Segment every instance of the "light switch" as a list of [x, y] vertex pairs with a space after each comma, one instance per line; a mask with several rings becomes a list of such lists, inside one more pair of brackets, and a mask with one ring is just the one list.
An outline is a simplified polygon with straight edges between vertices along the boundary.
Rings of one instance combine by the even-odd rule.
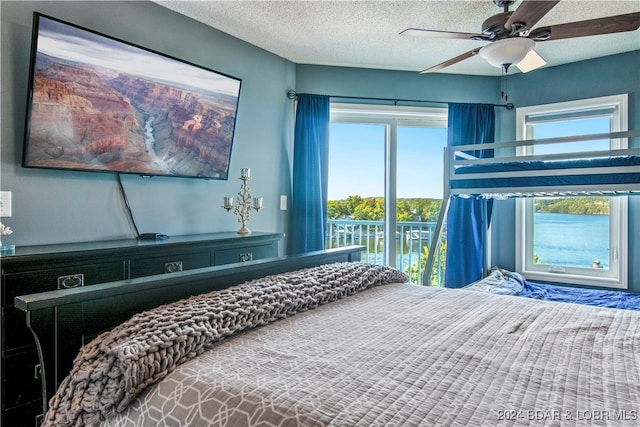
[[9, 191], [0, 191], [0, 217], [11, 217], [12, 213], [11, 192]]
[[285, 195], [281, 195], [280, 198], [280, 210], [287, 210], [287, 196]]

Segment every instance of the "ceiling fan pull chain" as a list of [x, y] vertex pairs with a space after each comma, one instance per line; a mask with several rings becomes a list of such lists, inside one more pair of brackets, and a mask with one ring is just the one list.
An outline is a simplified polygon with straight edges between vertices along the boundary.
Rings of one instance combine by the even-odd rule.
[[504, 87], [505, 85], [504, 92], [505, 92], [504, 97], [505, 102], [508, 102], [508, 79], [507, 75], [505, 75], [504, 80]]
[[508, 100], [508, 92], [507, 94], [508, 88], [508, 78], [505, 67], [502, 69], [501, 90], [501, 97], [506, 103]]

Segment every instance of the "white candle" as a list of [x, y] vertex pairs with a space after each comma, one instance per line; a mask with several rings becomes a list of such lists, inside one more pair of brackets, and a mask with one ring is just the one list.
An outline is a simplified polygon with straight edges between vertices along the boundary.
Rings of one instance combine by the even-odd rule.
[[250, 178], [250, 168], [242, 168], [241, 171], [241, 178]]

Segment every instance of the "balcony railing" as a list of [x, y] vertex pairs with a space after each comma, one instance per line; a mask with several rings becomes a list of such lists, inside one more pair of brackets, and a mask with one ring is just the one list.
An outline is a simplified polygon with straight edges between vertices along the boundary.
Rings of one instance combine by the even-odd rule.
[[[423, 271], [425, 267], [428, 251], [431, 246], [436, 226], [436, 222], [419, 222], [397, 222], [395, 235], [396, 245], [396, 268], [404, 272], [409, 276], [412, 283], [418, 285], [428, 284], [441, 287], [444, 279], [444, 245], [440, 244], [436, 255], [433, 269], [430, 276], [430, 283], [423, 283]], [[362, 261], [380, 265], [384, 264], [384, 242], [385, 234], [383, 221], [337, 220], [332, 219], [327, 221], [326, 248], [336, 248], [351, 245], [362, 245], [366, 247], [361, 256]]]

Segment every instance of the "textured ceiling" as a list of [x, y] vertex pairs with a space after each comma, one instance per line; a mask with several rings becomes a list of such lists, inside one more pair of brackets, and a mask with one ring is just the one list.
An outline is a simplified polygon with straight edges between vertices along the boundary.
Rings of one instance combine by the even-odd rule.
[[[483, 20], [503, 10], [489, 0], [406, 0], [386, 1], [382, 0], [304, 1], [213, 1], [153, 0], [158, 4], [199, 21], [296, 63], [416, 71], [420, 71], [487, 43], [467, 40], [435, 39], [398, 34], [403, 30], [410, 27], [473, 33], [480, 33]], [[548, 62], [546, 67], [640, 49], [640, 30], [630, 32], [537, 43], [536, 51]], [[535, 27], [551, 25], [640, 11], [640, 1], [605, 0], [562, 0]], [[476, 75], [501, 75], [501, 70], [487, 64], [482, 58], [475, 56], [440, 72]], [[514, 10], [519, 4], [518, 0], [510, 9]], [[510, 73], [518, 72], [513, 66]]]

